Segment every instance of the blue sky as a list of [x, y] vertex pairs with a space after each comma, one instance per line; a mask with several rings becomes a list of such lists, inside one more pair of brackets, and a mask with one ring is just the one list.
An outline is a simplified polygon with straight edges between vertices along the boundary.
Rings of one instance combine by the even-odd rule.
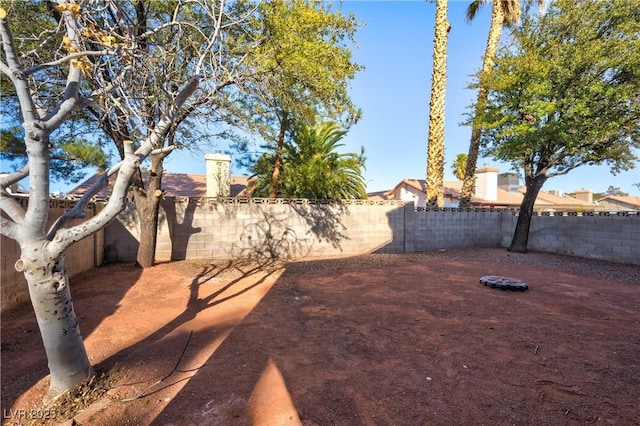
[[[389, 189], [405, 178], [424, 179], [426, 172], [426, 155], [428, 132], [429, 93], [431, 81], [435, 4], [424, 1], [344, 1], [341, 9], [346, 13], [354, 13], [358, 20], [367, 24], [358, 30], [356, 37], [359, 48], [353, 51], [355, 61], [366, 68], [353, 79], [351, 94], [353, 100], [363, 111], [362, 119], [352, 127], [345, 139], [345, 151], [358, 152], [361, 145], [365, 147], [367, 159], [365, 177], [369, 192]], [[451, 165], [456, 155], [467, 152], [471, 128], [460, 125], [477, 93], [466, 88], [472, 80], [472, 76], [481, 66], [489, 25], [491, 7], [485, 5], [472, 23], [466, 23], [465, 14], [469, 1], [449, 1], [449, 21], [452, 27], [449, 37], [448, 81], [446, 105], [446, 153], [445, 180], [455, 180], [451, 171]], [[640, 164], [635, 169], [613, 176], [607, 166], [578, 168], [567, 175], [550, 179], [545, 185], [545, 190], [558, 189], [568, 193], [584, 187], [596, 192], [603, 192], [612, 184], [633, 195], [640, 195], [640, 190], [631, 184], [640, 182]], [[192, 153], [172, 153], [166, 171], [179, 172], [204, 173], [204, 162]], [[489, 159], [480, 159], [478, 165], [486, 163], [500, 168], [501, 172], [509, 170], [509, 166]], [[233, 170], [237, 174], [243, 174], [243, 170]]]
[[[345, 13], [354, 13], [358, 20], [367, 24], [358, 30], [356, 37], [360, 49], [354, 49], [354, 60], [365, 67], [352, 82], [351, 99], [363, 110], [363, 117], [350, 131], [344, 140], [347, 152], [358, 152], [361, 145], [365, 147], [367, 159], [365, 177], [369, 192], [389, 189], [405, 178], [424, 179], [426, 171], [426, 155], [428, 132], [428, 118], [435, 11], [435, 4], [424, 1], [370, 1], [343, 1], [342, 8]], [[446, 105], [446, 153], [445, 180], [454, 180], [451, 165], [456, 155], [467, 152], [471, 128], [460, 125], [476, 95], [474, 91], [466, 89], [476, 71], [480, 68], [489, 26], [490, 6], [484, 6], [472, 24], [465, 22], [466, 1], [449, 1], [449, 21], [453, 27], [449, 36], [448, 83]], [[568, 193], [584, 187], [602, 193], [612, 184], [633, 195], [640, 195], [640, 190], [631, 184], [640, 182], [640, 164], [635, 169], [613, 176], [607, 166], [578, 168], [567, 175], [550, 179], [545, 185], [545, 190], [558, 189]], [[205, 173], [204, 161], [202, 155], [186, 152], [173, 152], [164, 166], [166, 171], [177, 173]], [[479, 165], [486, 163], [499, 167], [501, 171], [509, 171], [509, 166], [489, 159], [479, 159]], [[69, 186], [53, 183], [52, 190], [64, 190]], [[243, 170], [235, 169], [234, 174], [245, 174]]]

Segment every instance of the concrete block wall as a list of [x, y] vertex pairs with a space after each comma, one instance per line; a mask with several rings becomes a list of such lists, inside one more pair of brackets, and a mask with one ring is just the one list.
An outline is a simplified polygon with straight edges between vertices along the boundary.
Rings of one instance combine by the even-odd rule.
[[[559, 215], [555, 216], [538, 215], [532, 217], [528, 243], [528, 249], [591, 258], [623, 263], [640, 264], [640, 215], [596, 215]], [[509, 246], [517, 221], [517, 216], [512, 212], [504, 212], [502, 244], [505, 248]]]
[[[156, 260], [176, 260], [202, 258], [270, 257], [297, 258], [307, 256], [330, 256], [366, 253], [378, 250], [385, 252], [405, 252], [405, 219], [408, 212], [413, 213], [413, 206], [402, 202], [386, 202], [373, 205], [369, 202], [331, 203], [310, 203], [305, 200], [286, 201], [215, 199], [169, 198], [162, 201]], [[138, 225], [131, 205], [105, 229], [105, 261], [135, 261], [138, 242]]]
[[460, 211], [456, 209], [446, 210], [421, 210], [413, 212], [415, 225], [412, 229], [414, 236], [415, 243], [413, 252], [428, 251], [444, 249], [482, 247], [500, 247], [502, 241], [501, 237], [502, 227], [502, 215], [500, 211], [485, 209], [474, 211]]
[[[23, 274], [15, 270], [15, 264], [20, 256], [20, 248], [16, 241], [2, 235], [0, 242], [1, 269], [0, 278], [0, 312], [29, 302], [29, 295], [27, 284]], [[78, 242], [70, 247], [66, 255], [65, 263], [70, 277], [99, 265], [103, 263], [104, 231], [102, 230], [95, 234]], [[74, 202], [67, 200], [51, 200], [47, 226], [51, 226], [56, 219], [63, 214], [65, 210], [73, 206]], [[101, 205], [90, 204], [85, 211], [86, 219], [94, 216], [100, 209]], [[69, 226], [73, 226], [85, 220], [73, 220]], [[21, 203], [26, 207], [29, 199], [21, 199]]]
[[[276, 203], [264, 201], [239, 202], [177, 199], [174, 203], [175, 219], [168, 218], [168, 226], [171, 236], [171, 258], [175, 260], [193, 258], [274, 257], [295, 258], [307, 256], [328, 256], [358, 254], [379, 250], [397, 252], [405, 252], [405, 212], [413, 209], [401, 202], [388, 202], [375, 205], [365, 202], [360, 203], [312, 204], [305, 201], [281, 202]], [[166, 212], [171, 211], [173, 207], [164, 205]]]
[[[261, 200], [167, 199], [162, 202], [157, 250], [157, 260], [176, 260], [200, 258], [273, 257], [293, 258], [307, 256], [329, 256], [354, 255], [373, 252], [388, 253], [405, 253], [445, 249], [481, 247], [509, 247], [517, 219], [517, 212], [484, 210], [460, 211], [456, 209], [415, 211], [412, 203], [397, 201], [374, 202], [357, 201], [335, 204], [312, 203], [302, 200]], [[532, 218], [528, 249], [627, 263], [640, 264], [640, 215], [618, 216], [565, 215], [538, 215]], [[71, 276], [105, 262], [122, 261], [135, 261], [138, 244], [139, 229], [134, 208], [130, 206], [103, 231], [72, 246], [67, 255], [67, 266]], [[2, 236], [2, 309], [28, 301], [28, 291], [23, 276], [15, 271], [14, 265], [19, 256], [19, 249], [14, 241]], [[57, 218], [68, 206], [52, 205], [51, 218]], [[95, 210], [88, 209], [87, 216], [91, 216]]]
[[[167, 199], [163, 201], [157, 250], [158, 260], [177, 260], [193, 258], [266, 257], [274, 256], [289, 257], [351, 255], [373, 252], [388, 253], [417, 252], [444, 249], [482, 247], [509, 247], [517, 220], [516, 211], [482, 209], [463, 211], [455, 209], [415, 211], [412, 203], [392, 202], [352, 202], [341, 204], [315, 204], [304, 201], [232, 200]], [[579, 216], [565, 215], [533, 216], [529, 240], [529, 249], [629, 263], [640, 263], [639, 216]], [[110, 225], [105, 234], [105, 260], [110, 261], [134, 261], [137, 248], [136, 224], [131, 222], [131, 213], [124, 212], [121, 220]]]

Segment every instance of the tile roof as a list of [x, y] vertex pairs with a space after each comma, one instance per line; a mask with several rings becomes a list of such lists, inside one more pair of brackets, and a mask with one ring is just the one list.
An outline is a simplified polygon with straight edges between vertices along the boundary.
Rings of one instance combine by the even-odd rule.
[[[570, 196], [557, 196], [545, 191], [540, 191], [535, 203], [537, 208], [563, 208], [572, 209], [591, 206], [595, 208], [595, 203], [589, 203], [582, 201]], [[523, 199], [523, 195], [526, 191], [525, 187], [518, 188], [518, 192], [513, 192], [497, 187], [497, 200], [486, 200], [473, 195], [471, 201], [473, 205], [480, 206], [496, 206], [519, 207]], [[370, 196], [381, 196], [385, 199], [393, 199], [396, 191], [403, 186], [407, 186], [426, 194], [426, 181], [423, 179], [403, 179], [400, 183], [390, 190], [377, 193], [371, 193]], [[459, 200], [462, 187], [462, 181], [444, 181], [444, 195]]]
[[[202, 198], [206, 196], [206, 175], [171, 173], [164, 173], [162, 180], [162, 188], [165, 192], [164, 195], [168, 197], [185, 197]], [[247, 176], [231, 176], [230, 181], [231, 190], [229, 194], [233, 197], [244, 197], [248, 196], [246, 189], [249, 179]], [[80, 197], [96, 183], [101, 174], [96, 174], [91, 177], [67, 193], [67, 197]], [[108, 187], [103, 188], [96, 194], [96, 198], [105, 199], [109, 197], [112, 186], [115, 180], [115, 176], [111, 176]], [[145, 180], [149, 176], [142, 176]]]
[[599, 199], [596, 201], [606, 201], [610, 200], [619, 203], [628, 205], [635, 208], [640, 208], [640, 197], [628, 196], [613, 196], [609, 195]]

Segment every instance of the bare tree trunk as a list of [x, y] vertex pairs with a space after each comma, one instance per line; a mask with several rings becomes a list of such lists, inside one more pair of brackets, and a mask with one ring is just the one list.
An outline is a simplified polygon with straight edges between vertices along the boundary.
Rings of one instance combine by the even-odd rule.
[[141, 267], [145, 268], [153, 266], [155, 262], [159, 209], [162, 192], [160, 188], [163, 174], [163, 156], [160, 154], [151, 154], [152, 165], [149, 178], [149, 183], [145, 192], [142, 188], [136, 188], [135, 201], [139, 219], [140, 227], [140, 239], [137, 254], [137, 264]]
[[40, 331], [50, 370], [50, 385], [47, 397], [49, 399], [68, 389], [73, 387], [90, 377], [93, 371], [84, 346], [77, 319], [73, 306], [69, 285], [69, 281], [63, 253], [56, 258], [48, 257], [46, 247], [48, 240], [38, 240], [23, 247], [21, 258], [16, 264], [16, 270], [23, 271], [27, 281], [31, 300]]
[[532, 178], [526, 176], [526, 191], [521, 204], [515, 231], [513, 237], [512, 242], [508, 250], [513, 252], [526, 253], [531, 220], [534, 208], [534, 204], [539, 192], [547, 179], [546, 174], [540, 174]]

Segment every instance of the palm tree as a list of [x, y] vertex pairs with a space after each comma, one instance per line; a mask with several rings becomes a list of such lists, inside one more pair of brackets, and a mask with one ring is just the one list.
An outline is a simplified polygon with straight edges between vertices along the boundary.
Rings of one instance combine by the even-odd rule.
[[[503, 27], [512, 25], [519, 21], [521, 13], [520, 0], [474, 0], [467, 9], [467, 22], [472, 21], [483, 4], [491, 2], [492, 6], [492, 13], [490, 26], [480, 79], [480, 85], [477, 97], [475, 116], [484, 108], [487, 97], [487, 92], [482, 83], [493, 66]], [[472, 131], [467, 158], [466, 166], [459, 207], [470, 207], [475, 181], [475, 170], [479, 152], [481, 128], [474, 123], [472, 127]]]
[[[317, 199], [366, 199], [366, 187], [362, 174], [365, 160], [363, 148], [359, 154], [335, 152], [344, 144], [339, 143], [347, 132], [335, 122], [326, 121], [313, 126], [303, 124], [296, 127], [292, 132], [291, 139], [283, 144], [281, 154], [281, 166], [277, 190], [278, 197]], [[251, 184], [252, 196], [267, 196], [272, 188], [270, 172], [272, 168], [274, 153], [270, 152], [262, 155], [253, 168], [256, 178]]]
[[467, 154], [462, 153], [457, 155], [453, 164], [452, 165], [452, 170], [456, 178], [461, 181], [464, 179], [465, 172], [466, 168], [467, 158]]
[[451, 28], [447, 18], [447, 0], [436, 0], [436, 14], [431, 94], [429, 118], [429, 127], [426, 180], [426, 205], [444, 207], [444, 165], [445, 107], [446, 79], [448, 34]]

